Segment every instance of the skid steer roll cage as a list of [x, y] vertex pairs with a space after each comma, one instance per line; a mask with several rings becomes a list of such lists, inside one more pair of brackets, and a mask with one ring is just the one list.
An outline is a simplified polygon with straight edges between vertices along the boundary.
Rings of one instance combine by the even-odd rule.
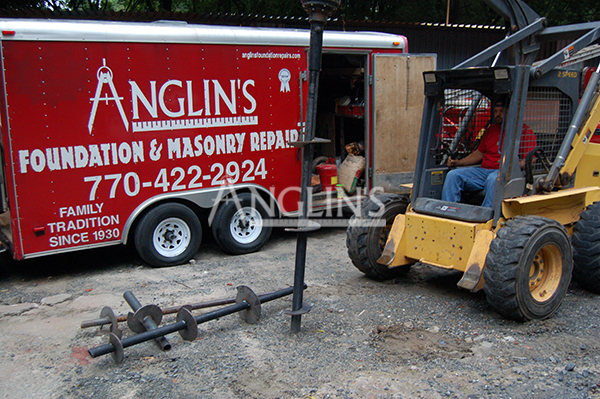
[[[412, 196], [413, 205], [419, 197], [440, 198], [442, 177], [448, 171], [445, 166], [435, 162], [436, 157], [432, 156], [435, 146], [436, 135], [440, 130], [440, 109], [444, 104], [444, 96], [447, 89], [473, 91], [474, 95], [452, 142], [451, 151], [456, 150], [456, 144], [467, 128], [483, 95], [494, 101], [499, 98], [506, 99], [506, 112], [503, 124], [503, 147], [490, 215], [494, 218], [494, 226], [501, 216], [502, 199], [524, 195], [526, 189], [533, 193], [553, 190], [559, 176], [571, 149], [571, 143], [592, 103], [598, 80], [598, 72], [588, 86], [587, 92], [579, 102], [579, 85], [566, 84], [549, 72], [583, 48], [597, 41], [600, 37], [600, 21], [547, 28], [547, 21], [520, 0], [484, 0], [505, 19], [508, 33], [505, 39], [473, 56], [450, 70], [425, 72], [425, 101]], [[549, 173], [536, 177], [536, 184], [526, 184], [525, 173], [520, 169], [518, 152], [525, 113], [525, 105], [529, 88], [536, 86], [556, 87], [569, 98], [572, 106], [568, 112], [569, 126]], [[534, 63], [542, 43], [560, 40], [573, 40], [570, 44], [544, 60]]]

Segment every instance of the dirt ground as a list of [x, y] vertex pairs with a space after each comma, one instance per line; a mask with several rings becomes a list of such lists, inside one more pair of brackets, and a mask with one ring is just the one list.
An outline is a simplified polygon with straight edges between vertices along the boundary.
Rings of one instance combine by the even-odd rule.
[[[407, 276], [386, 282], [370, 281], [354, 268], [346, 254], [344, 228], [330, 228], [311, 233], [308, 243], [305, 301], [313, 309], [302, 317], [301, 333], [293, 334], [290, 329], [291, 296], [263, 304], [260, 320], [255, 324], [247, 324], [234, 314], [201, 324], [198, 338], [191, 342], [182, 340], [178, 333], [167, 335], [173, 349], [163, 352], [151, 341], [124, 349], [125, 361], [116, 364], [111, 355], [91, 358], [86, 350], [108, 343], [107, 328], [80, 328], [81, 322], [97, 318], [105, 305], [120, 315], [130, 310], [122, 295], [130, 289], [143, 305], [152, 303], [164, 307], [236, 297], [236, 287], [244, 284], [259, 294], [292, 286], [296, 240], [293, 234], [277, 230], [263, 251], [245, 256], [227, 256], [208, 240], [190, 264], [169, 268], [156, 269], [145, 266], [130, 248], [118, 247], [15, 262], [2, 255], [0, 276], [0, 397], [109, 398], [441, 398], [600, 398], [600, 298], [573, 285], [558, 312], [549, 320], [524, 323], [503, 320], [488, 306], [483, 293], [470, 293], [456, 287], [460, 274], [416, 264]], [[165, 315], [160, 326], [175, 323], [175, 315]], [[125, 337], [134, 336], [125, 323], [120, 323]], [[195, 316], [215, 309], [193, 310]]]

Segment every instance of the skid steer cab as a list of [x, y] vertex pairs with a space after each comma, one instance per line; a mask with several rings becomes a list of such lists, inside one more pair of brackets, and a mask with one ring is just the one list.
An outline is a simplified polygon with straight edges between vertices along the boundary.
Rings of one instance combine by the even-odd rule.
[[[410, 198], [386, 194], [372, 198], [354, 215], [347, 232], [347, 244], [353, 264], [368, 276], [377, 279], [391, 278], [407, 271], [417, 262], [464, 272], [457, 286], [473, 291], [484, 289], [489, 303], [502, 316], [520, 321], [547, 318], [557, 310], [567, 292], [572, 274], [585, 287], [600, 294], [600, 201], [600, 145], [589, 140], [599, 122], [597, 77], [580, 100], [577, 71], [555, 70], [533, 81], [530, 65], [503, 67], [481, 67], [424, 72], [425, 101], [415, 175]], [[485, 193], [469, 191], [471, 181], [461, 183], [461, 196], [451, 201], [442, 199], [448, 176], [456, 160], [465, 159], [481, 149], [494, 124], [498, 134], [493, 140], [498, 146], [493, 180]], [[501, 105], [504, 114], [500, 122], [494, 119], [494, 109]], [[481, 205], [486, 194], [488, 204]]]

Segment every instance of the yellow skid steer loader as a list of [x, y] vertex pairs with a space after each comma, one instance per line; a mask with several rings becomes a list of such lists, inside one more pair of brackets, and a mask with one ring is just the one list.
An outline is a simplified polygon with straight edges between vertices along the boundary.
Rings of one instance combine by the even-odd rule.
[[[417, 262], [464, 272], [458, 286], [473, 291], [484, 289], [488, 302], [502, 316], [520, 321], [546, 318], [552, 315], [564, 299], [572, 276], [585, 288], [600, 294], [600, 145], [592, 140], [600, 121], [599, 68], [592, 73], [586, 89], [582, 91], [583, 71], [558, 67], [568, 58], [600, 37], [600, 22], [548, 28], [544, 19], [519, 0], [488, 0], [489, 4], [504, 16], [511, 33], [503, 40], [452, 69], [424, 72], [425, 100], [414, 180], [409, 198], [390, 194], [373, 197], [352, 217], [347, 232], [348, 253], [355, 266], [369, 277], [383, 280], [406, 272]], [[500, 125], [497, 179], [492, 182], [493, 197], [487, 207], [481, 205], [481, 193], [464, 190], [460, 199], [454, 201], [442, 200], [442, 190], [450, 169], [448, 159], [460, 159], [477, 150], [481, 140], [480, 130], [488, 128], [496, 105], [504, 107], [504, 117]], [[566, 38], [576, 40], [552, 56], [534, 64], [541, 43]], [[531, 150], [524, 154], [523, 147]]]

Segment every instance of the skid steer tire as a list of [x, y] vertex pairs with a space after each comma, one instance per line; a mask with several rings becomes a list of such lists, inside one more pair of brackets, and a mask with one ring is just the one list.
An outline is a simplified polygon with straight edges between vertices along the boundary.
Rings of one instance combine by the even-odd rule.
[[[387, 266], [377, 263], [387, 240], [391, 226], [396, 216], [405, 212], [408, 205], [408, 199], [399, 195], [389, 194], [382, 194], [365, 201], [360, 209], [360, 213], [355, 213], [351, 218], [346, 233], [346, 243], [349, 256], [355, 266], [368, 277], [377, 280], [383, 280], [390, 279], [405, 273], [410, 269], [411, 265], [402, 266], [389, 269]], [[374, 225], [378, 221], [385, 221], [385, 225]]]
[[574, 267], [573, 276], [580, 286], [589, 291], [595, 293], [600, 294], [600, 202], [596, 202], [591, 205], [580, 215], [580, 219], [575, 225], [572, 239], [574, 254]]
[[488, 302], [498, 313], [507, 318], [519, 321], [548, 318], [557, 310], [567, 292], [570, 282], [573, 268], [571, 243], [565, 228], [555, 220], [534, 216], [524, 216], [507, 221], [505, 226], [499, 229], [496, 237], [492, 242], [486, 259], [484, 273], [484, 288]]

